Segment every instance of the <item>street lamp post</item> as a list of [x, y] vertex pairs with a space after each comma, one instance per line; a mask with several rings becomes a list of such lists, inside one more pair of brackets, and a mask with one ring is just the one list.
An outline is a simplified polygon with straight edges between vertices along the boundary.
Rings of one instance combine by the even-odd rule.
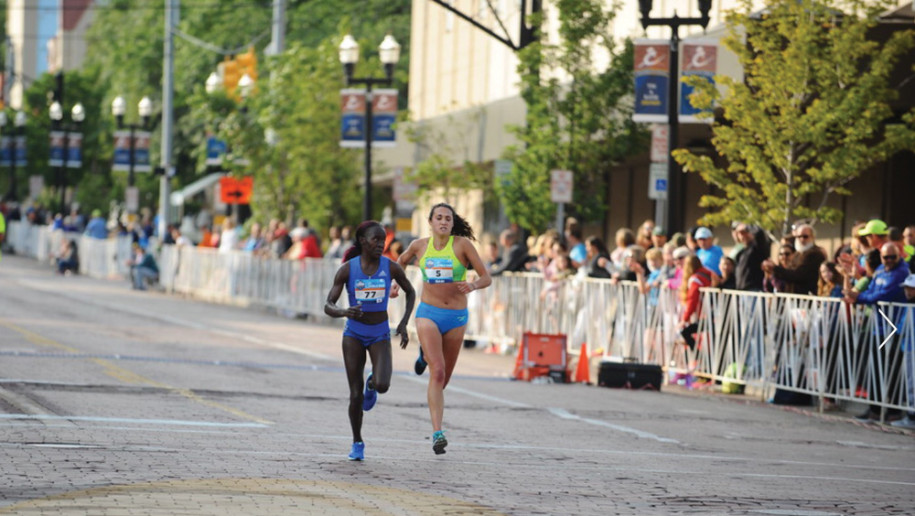
[[148, 96], [144, 96], [138, 104], [138, 112], [141, 118], [141, 124], [125, 124], [124, 119], [126, 108], [126, 100], [121, 96], [117, 96], [112, 103], [112, 114], [116, 117], [118, 128], [121, 129], [127, 128], [129, 131], [129, 157], [128, 180], [128, 188], [133, 188], [135, 185], [135, 151], [136, 131], [140, 130], [144, 130], [148, 127], [152, 111], [152, 102]]
[[[17, 157], [16, 155], [17, 143], [17, 138], [24, 133], [24, 129], [26, 122], [26, 114], [22, 111], [17, 111], [8, 138], [8, 149], [10, 172], [9, 189], [3, 200], [8, 201], [18, 201], [17, 185], [16, 166]], [[5, 111], [0, 110], [0, 133], [5, 133], [8, 122], [8, 118]]]
[[670, 233], [680, 226], [678, 218], [682, 210], [681, 201], [683, 190], [681, 186], [682, 180], [679, 167], [672, 154], [678, 143], [678, 136], [679, 122], [678, 118], [679, 54], [679, 27], [683, 26], [696, 25], [706, 28], [710, 20], [709, 15], [712, 0], [697, 0], [701, 17], [690, 17], [682, 18], [678, 16], [675, 10], [672, 17], [659, 18], [652, 18], [648, 15], [652, 8], [652, 0], [639, 0], [639, 6], [641, 13], [641, 24], [645, 29], [649, 26], [666, 26], [671, 28], [668, 92], [668, 153], [667, 157], [668, 167], [668, 202], [667, 217], [665, 229]]
[[73, 125], [63, 123], [63, 109], [59, 101], [54, 101], [49, 108], [49, 113], [52, 123], [52, 130], [60, 132], [62, 136], [62, 142], [61, 146], [62, 152], [57, 169], [57, 174], [56, 182], [59, 188], [60, 195], [59, 204], [59, 211], [62, 215], [66, 215], [65, 197], [66, 183], [66, 169], [68, 165], [69, 153], [69, 142], [71, 135], [79, 132], [79, 127], [85, 118], [85, 111], [81, 103], [75, 104], [71, 111], [71, 118], [74, 123]]
[[373, 104], [372, 89], [374, 85], [391, 85], [393, 81], [393, 69], [399, 58], [400, 46], [392, 35], [388, 34], [384, 39], [379, 47], [379, 56], [384, 68], [385, 78], [364, 77], [360, 78], [353, 77], [354, 67], [359, 58], [359, 45], [353, 37], [348, 34], [344, 38], [339, 47], [339, 56], [344, 69], [347, 86], [353, 84], [362, 84], [366, 86], [365, 103], [366, 109], [364, 133], [365, 139], [365, 165], [363, 215], [363, 220], [370, 220], [372, 212], [371, 205], [371, 156], [373, 113]]

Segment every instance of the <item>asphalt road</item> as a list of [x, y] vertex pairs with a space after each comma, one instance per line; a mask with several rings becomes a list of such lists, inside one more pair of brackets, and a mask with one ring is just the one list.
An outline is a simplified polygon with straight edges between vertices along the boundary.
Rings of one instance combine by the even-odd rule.
[[580, 385], [538, 384], [508, 381], [514, 358], [465, 349], [446, 395], [445, 429], [451, 444], [442, 456], [432, 454], [424, 378], [412, 373], [415, 343], [406, 351], [395, 349], [393, 386], [365, 418], [366, 461], [346, 461], [350, 440], [339, 328], [280, 317], [259, 309], [219, 306], [155, 292], [134, 292], [126, 282], [58, 276], [39, 263], [7, 254], [0, 263], [0, 514], [246, 514], [770, 514], [793, 515], [864, 514], [915, 514], [915, 439], [911, 433], [765, 405], [753, 400], [692, 391], [635, 392]]

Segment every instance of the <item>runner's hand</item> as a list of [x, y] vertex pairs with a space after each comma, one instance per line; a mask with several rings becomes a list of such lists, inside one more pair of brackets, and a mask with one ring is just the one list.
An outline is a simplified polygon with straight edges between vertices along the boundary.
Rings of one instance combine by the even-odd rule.
[[363, 313], [362, 309], [360, 305], [358, 305], [347, 308], [344, 313], [344, 316], [350, 319], [357, 319], [355, 320], [362, 319]]
[[475, 285], [470, 282], [456, 282], [457, 288], [461, 293], [468, 294], [476, 289]]
[[397, 328], [394, 335], [401, 335], [401, 341], [400, 345], [401, 349], [406, 349], [407, 345], [408, 345], [409, 339], [408, 333], [405, 322], [402, 322]]
[[396, 298], [399, 296], [400, 288], [398, 284], [392, 282], [392, 283], [389, 295], [390, 298]]

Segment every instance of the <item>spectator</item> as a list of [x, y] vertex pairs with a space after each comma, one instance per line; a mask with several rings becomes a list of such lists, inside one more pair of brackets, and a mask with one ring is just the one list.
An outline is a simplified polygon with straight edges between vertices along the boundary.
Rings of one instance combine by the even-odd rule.
[[500, 234], [500, 242], [503, 248], [502, 260], [500, 264], [491, 269], [491, 276], [498, 276], [506, 272], [515, 272], [524, 271], [528, 256], [527, 250], [523, 244], [519, 242], [520, 236], [516, 230], [506, 229]]
[[873, 278], [862, 293], [852, 289], [845, 290], [846, 301], [850, 303], [872, 305], [878, 302], [905, 302], [905, 296], [902, 289], [902, 284], [908, 276], [908, 270], [899, 258], [898, 248], [895, 244], [887, 242], [880, 249], [881, 260], [882, 264], [876, 270]]
[[283, 258], [289, 260], [302, 260], [305, 256], [305, 247], [303, 243], [308, 231], [302, 227], [297, 227], [288, 233], [292, 243], [282, 257]]
[[635, 243], [640, 246], [645, 250], [653, 247], [652, 237], [655, 226], [655, 222], [650, 219], [646, 219], [639, 228]]
[[729, 256], [736, 261], [736, 257], [743, 248], [744, 247], [740, 240], [737, 229], [740, 227], [741, 223], [736, 221], [733, 221], [730, 226], [732, 240], [735, 244], [731, 250]]
[[633, 264], [632, 268], [639, 286], [639, 290], [644, 294], [648, 294], [649, 306], [656, 306], [660, 288], [664, 281], [662, 276], [664, 260], [662, 251], [656, 248], [652, 248], [646, 252], [645, 256], [646, 260], [646, 265], [649, 272], [646, 277], [645, 270], [640, 264]]
[[819, 270], [819, 279], [817, 296], [824, 297], [843, 298], [843, 293], [844, 277], [837, 268], [836, 263], [827, 261], [821, 264]]
[[[902, 419], [890, 423], [891, 426], [910, 429], [915, 429], [915, 343], [910, 340], [902, 341], [903, 360], [905, 371], [905, 394], [904, 398], [907, 402], [909, 410]], [[911, 304], [915, 303], [915, 274], [910, 274], [903, 283], [903, 288], [907, 303]], [[909, 316], [915, 315], [915, 308], [908, 308], [905, 314]], [[896, 325], [902, 327], [905, 322], [903, 318], [902, 324]]]
[[101, 211], [98, 209], [94, 209], [91, 213], [91, 217], [86, 227], [85, 234], [86, 235], [92, 238], [101, 239], [107, 239], [108, 237], [107, 221], [101, 216]]
[[485, 264], [489, 270], [492, 270], [501, 263], [501, 256], [497, 242], [490, 240], [485, 246], [483, 259]]
[[648, 266], [645, 262], [645, 249], [635, 243], [626, 250], [623, 257], [624, 261], [624, 268], [611, 273], [611, 276], [614, 282], [623, 281], [637, 281], [637, 275], [635, 271], [635, 265], [644, 270]]
[[695, 239], [697, 243], [696, 255], [704, 267], [710, 270], [720, 277], [721, 273], [719, 267], [719, 263], [723, 254], [721, 247], [713, 243], [713, 235], [710, 229], [706, 227], [699, 227], [695, 233]]
[[549, 262], [543, 269], [544, 284], [540, 294], [541, 300], [546, 299], [552, 303], [558, 299], [559, 291], [564, 281], [573, 274], [571, 267], [571, 263], [565, 246], [562, 242], [554, 241], [550, 250], [551, 258]]
[[698, 319], [701, 311], [700, 300], [700, 289], [712, 286], [714, 277], [712, 272], [703, 266], [698, 257], [694, 255], [690, 255], [685, 258], [683, 275], [685, 279], [679, 288], [681, 300], [684, 309], [680, 323], [680, 335], [691, 350], [695, 350], [695, 334], [698, 328]]
[[571, 217], [566, 221], [565, 236], [569, 252], [570, 259], [573, 267], [577, 269], [582, 267], [585, 263], [587, 254], [586, 247], [582, 239], [582, 229], [577, 219]]
[[673, 263], [675, 268], [673, 274], [668, 281], [668, 287], [672, 290], [678, 290], [682, 285], [684, 276], [683, 276], [685, 264], [688, 257], [693, 255], [687, 246], [679, 246], [672, 253]]
[[403, 252], [404, 248], [403, 244], [398, 240], [396, 240], [391, 243], [389, 250], [389, 254], [395, 262]]
[[190, 239], [183, 235], [181, 231], [177, 225], [170, 225], [170, 230], [171, 240], [175, 246], [181, 247], [190, 246], [194, 246]]
[[144, 248], [137, 243], [133, 243], [133, 257], [127, 260], [127, 264], [130, 268], [133, 288], [137, 290], [146, 290], [146, 286], [147, 282], [154, 282], [158, 280], [159, 269], [154, 258], [151, 253], [145, 252]]
[[653, 228], [651, 239], [652, 247], [660, 249], [667, 243], [668, 239], [666, 234], [663, 228], [659, 226], [655, 226], [654, 230]]
[[[763, 291], [771, 293], [794, 293], [794, 288], [793, 284], [789, 284], [785, 279], [776, 278], [771, 270], [764, 268]], [[783, 267], [789, 267], [796, 253], [794, 247], [787, 244], [782, 244], [779, 249], [777, 258], [779, 265]]]
[[[322, 258], [323, 256], [320, 247], [320, 243], [318, 239], [316, 231], [306, 227], [305, 230], [305, 235], [302, 241], [303, 251], [303, 258]], [[388, 249], [385, 254], [388, 258], [393, 259], [390, 254], [390, 249]]]
[[77, 274], [79, 270], [79, 266], [78, 247], [75, 241], [68, 238], [64, 238], [63, 245], [63, 250], [57, 261], [58, 273], [64, 275]]
[[859, 231], [859, 235], [865, 237], [868, 249], [876, 249], [880, 250], [884, 244], [888, 242], [888, 227], [881, 219], [872, 219]]
[[635, 236], [631, 230], [627, 228], [620, 228], [615, 235], [615, 241], [616, 247], [610, 254], [610, 258], [614, 270], [621, 271], [625, 269], [625, 254], [629, 247], [630, 246], [635, 244], [636, 242]]
[[[848, 289], [844, 291], [846, 302], [867, 305], [873, 305], [878, 302], [904, 303], [907, 297], [902, 286], [909, 276], [908, 269], [899, 258], [899, 250], [895, 244], [888, 242], [883, 244], [880, 250], [882, 264], [877, 269], [872, 280], [865, 291], [859, 293], [853, 289]], [[863, 413], [855, 416], [856, 419], [863, 421], [875, 420], [880, 418], [879, 409], [876, 405], [872, 405]], [[880, 324], [875, 325], [876, 338], [881, 339], [886, 338]], [[875, 393], [878, 402], [882, 400], [882, 394], [879, 390]], [[893, 378], [894, 374], [892, 370], [886, 378]]]
[[289, 232], [284, 222], [280, 221], [276, 221], [275, 228], [273, 232], [273, 239], [271, 251], [274, 257], [281, 258], [287, 254], [293, 243]]
[[722, 256], [722, 257], [719, 263], [719, 269], [722, 274], [718, 287], [723, 290], [732, 290], [736, 289], [735, 269], [736, 265], [734, 259], [728, 256]]
[[238, 235], [235, 222], [231, 217], [226, 217], [223, 221], [219, 239], [218, 249], [220, 253], [227, 253], [236, 250], [238, 247]]
[[773, 276], [779, 280], [785, 281], [791, 292], [798, 294], [816, 294], [818, 290], [818, 281], [820, 265], [827, 260], [826, 252], [815, 243], [815, 231], [810, 225], [802, 224], [795, 228], [795, 248], [798, 253], [787, 266], [777, 265], [770, 260], [765, 260], [762, 265], [764, 272]]
[[901, 261], [908, 265], [912, 257], [912, 255], [906, 251], [903, 233], [899, 228], [892, 226], [888, 228], [888, 240], [896, 245], [899, 251]]
[[761, 266], [763, 262], [770, 254], [769, 242], [763, 230], [740, 223], [737, 228], [738, 242], [743, 246], [735, 259], [736, 264], [735, 275], [736, 286], [738, 290], [747, 291], [761, 291], [764, 275]]
[[905, 252], [910, 258], [910, 269], [915, 269], [915, 225], [909, 225], [902, 231], [903, 243], [903, 248]]
[[685, 244], [688, 249], [694, 254], [698, 248], [698, 243], [696, 240], [695, 235], [698, 228], [694, 226], [687, 229], [684, 236], [685, 238]]
[[326, 259], [338, 262], [342, 260], [344, 254], [351, 245], [350, 243], [345, 242], [341, 236], [341, 228], [338, 226], [331, 226], [328, 232], [329, 246], [324, 256]]
[[607, 268], [610, 263], [610, 258], [606, 246], [600, 238], [596, 236], [591, 236], [586, 240], [587, 257], [584, 272], [588, 277], [595, 278], [610, 278], [611, 275]]

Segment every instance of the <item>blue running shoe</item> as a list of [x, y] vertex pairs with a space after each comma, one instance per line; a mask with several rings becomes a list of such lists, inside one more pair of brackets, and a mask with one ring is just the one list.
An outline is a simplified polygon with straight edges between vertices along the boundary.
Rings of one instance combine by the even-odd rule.
[[360, 461], [364, 460], [364, 442], [354, 442], [350, 453], [348, 457], [350, 461]]
[[375, 406], [377, 399], [377, 391], [370, 387], [370, 383], [373, 377], [373, 373], [370, 373], [365, 383], [364, 397], [363, 406], [363, 410], [367, 412], [371, 410]]
[[427, 367], [427, 363], [424, 359], [423, 351], [420, 346], [419, 355], [414, 366], [414, 370], [417, 375], [422, 375]]
[[438, 431], [433, 434], [433, 450], [436, 455], [446, 453], [445, 447], [446, 447], [448, 443], [442, 431]]

